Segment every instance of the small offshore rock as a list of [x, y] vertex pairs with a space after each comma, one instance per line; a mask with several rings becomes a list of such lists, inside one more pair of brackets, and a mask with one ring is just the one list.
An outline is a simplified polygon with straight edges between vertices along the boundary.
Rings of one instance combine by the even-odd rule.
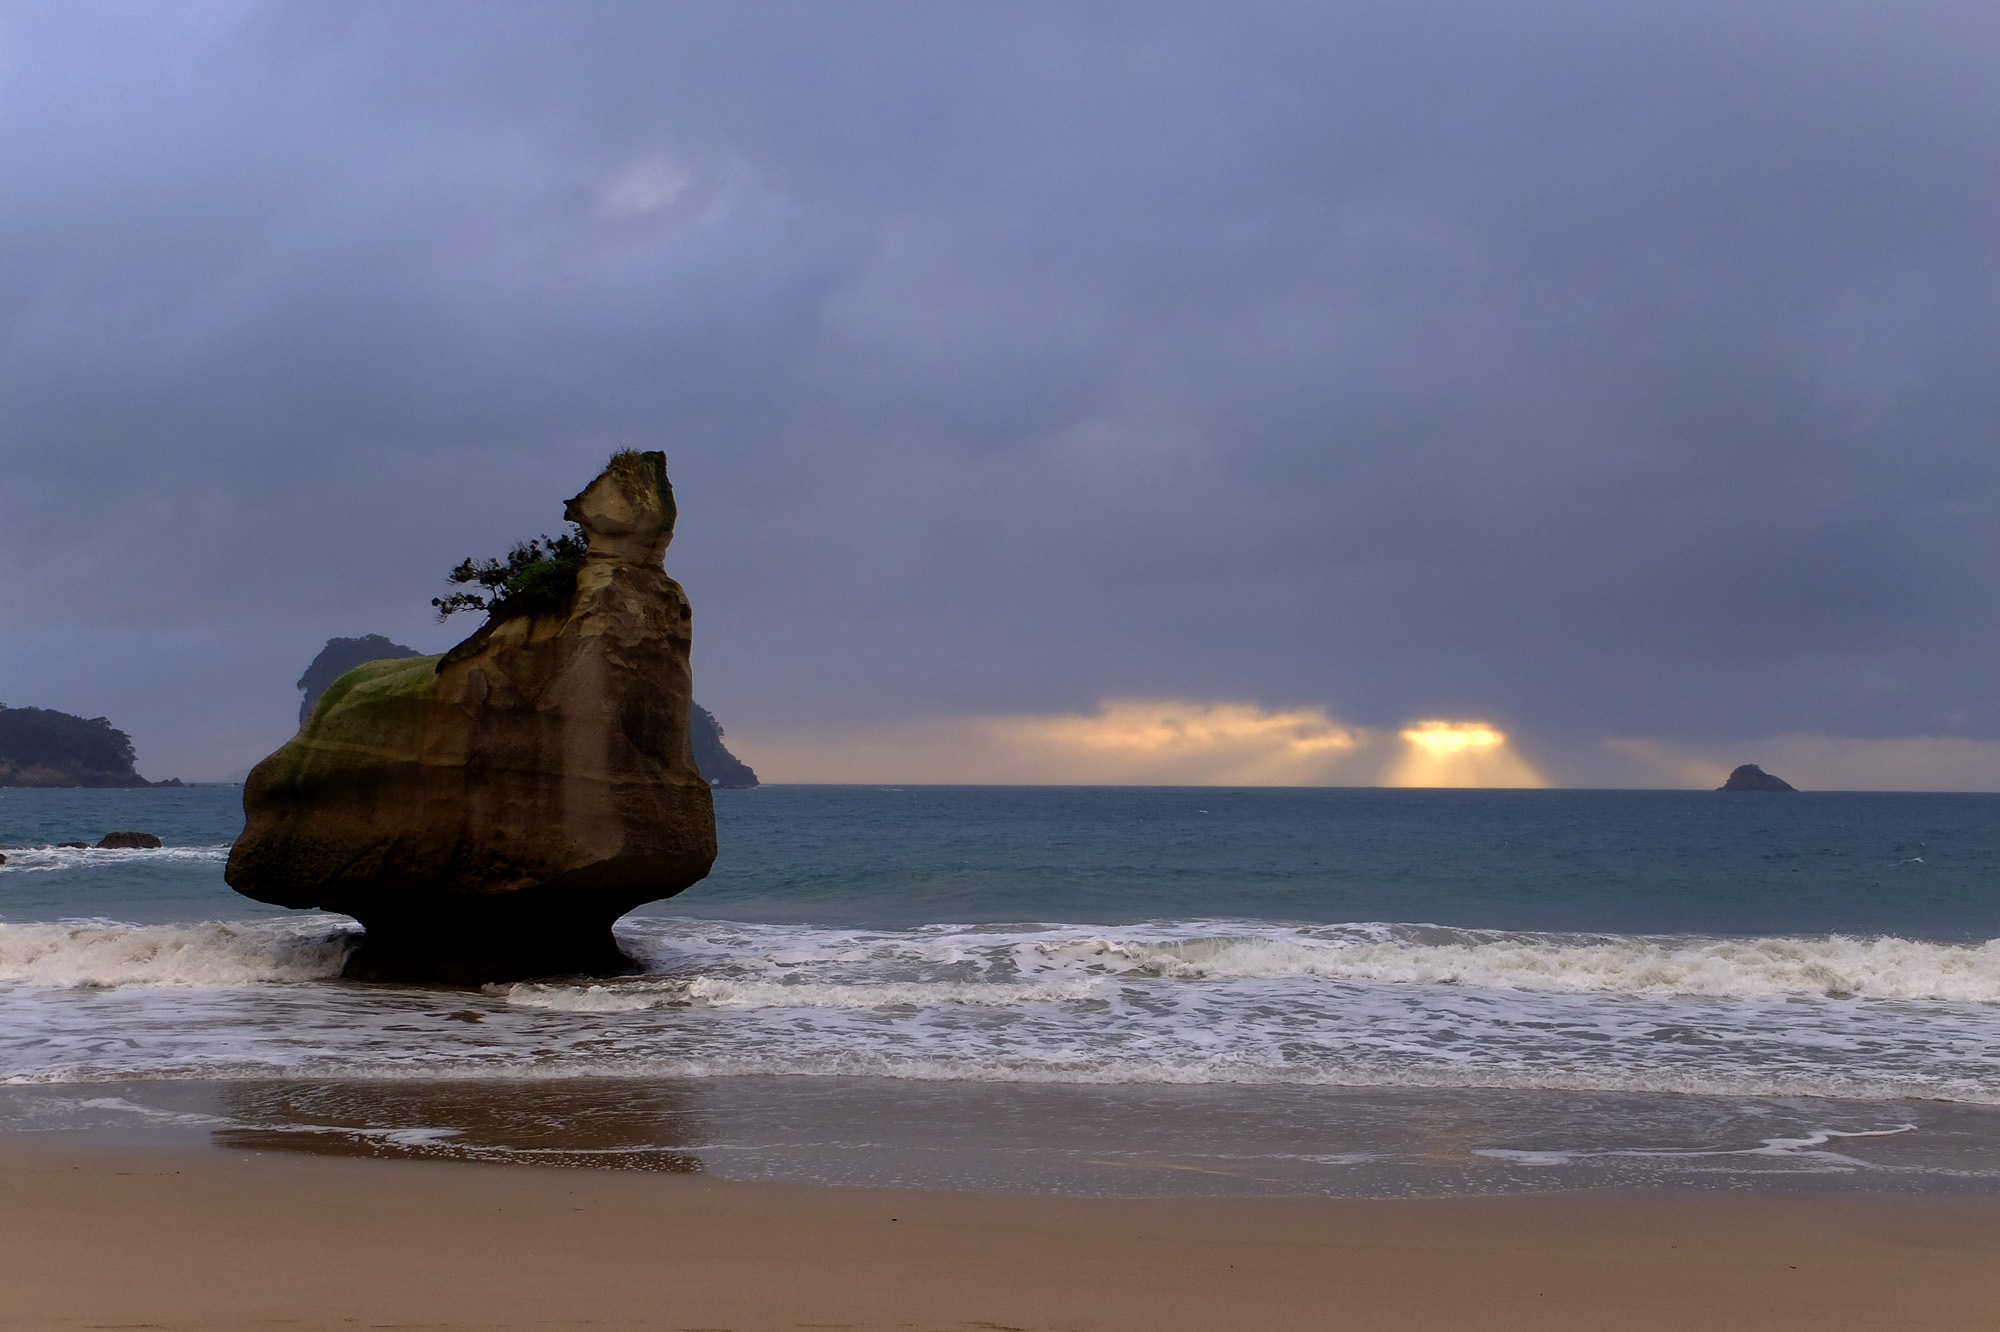
[[91, 844], [86, 842], [64, 842], [55, 844], [55, 849], [93, 849]]
[[158, 836], [150, 833], [133, 831], [119, 831], [108, 834], [96, 844], [96, 849], [159, 849], [164, 844]]
[[1718, 790], [1729, 791], [1795, 792], [1796, 788], [1780, 778], [1767, 773], [1755, 764], [1744, 764], [1734, 769], [1724, 784]]

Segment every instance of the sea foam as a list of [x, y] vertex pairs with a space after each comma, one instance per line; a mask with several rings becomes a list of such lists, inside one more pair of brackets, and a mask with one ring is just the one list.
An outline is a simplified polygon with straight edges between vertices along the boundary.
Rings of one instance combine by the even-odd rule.
[[1087, 999], [1100, 992], [1107, 982], [1088, 978], [1032, 984], [900, 981], [862, 984], [828, 984], [736, 980], [723, 977], [701, 976], [677, 982], [570, 985], [530, 983], [485, 987], [514, 1005], [559, 1011], [614, 1013], [693, 1005], [727, 1008], [814, 1008], [837, 1009], [924, 1008], [942, 1004], [1008, 1006]]
[[1974, 945], [1942, 944], [1897, 938], [1801, 937], [1730, 939], [1492, 935], [1451, 940], [1316, 938], [1304, 931], [1293, 937], [1222, 935], [1159, 942], [1110, 938], [1037, 945], [1051, 959], [1103, 965], [1106, 969], [1185, 980], [1298, 976], [1353, 983], [1444, 984], [1520, 990], [1751, 998], [1778, 995], [2000, 1003], [2000, 940]]
[[331, 916], [269, 921], [136, 925], [101, 920], [0, 924], [0, 981], [48, 987], [219, 986], [322, 980], [338, 975], [355, 940], [353, 929]]
[[[1159, 922], [1110, 932], [1079, 926], [977, 927], [939, 926], [883, 931], [650, 919], [621, 926], [625, 942], [657, 975], [597, 983], [530, 983], [496, 988], [512, 1005], [561, 1011], [613, 1013], [679, 1006], [856, 1009], [944, 1005], [1017, 1006], [1104, 998], [1108, 984], [1156, 981], [1208, 984], [1255, 979], [1317, 981], [1343, 985], [1443, 986], [1558, 993], [1753, 999], [1779, 996], [2000, 1004], [2000, 940], [1957, 945], [1884, 936], [1725, 938], [1522, 934], [1385, 924], [1279, 927], [1236, 921]], [[313, 916], [278, 920], [138, 925], [103, 920], [0, 924], [0, 981], [52, 986], [217, 985], [321, 980], [337, 975], [357, 936], [340, 917]]]
[[0, 1083], [156, 1077], [697, 1077], [788, 1074], [1035, 1083], [1208, 1083], [1647, 1091], [2000, 1102], [2000, 945], [1831, 937], [1740, 939], [1504, 933], [1407, 924], [1282, 925], [1238, 920], [1182, 920], [1130, 925], [930, 925], [900, 930], [651, 918], [623, 922], [619, 937], [647, 970], [615, 979], [553, 978], [454, 993], [408, 987], [317, 983], [337, 976], [354, 936], [351, 922], [323, 917], [150, 926], [94, 921], [0, 925]]
[[34, 873], [162, 863], [196, 864], [225, 862], [230, 852], [230, 844], [210, 846], [182, 846], [155, 848], [41, 847], [4, 849], [5, 862], [0, 864], [0, 874]]

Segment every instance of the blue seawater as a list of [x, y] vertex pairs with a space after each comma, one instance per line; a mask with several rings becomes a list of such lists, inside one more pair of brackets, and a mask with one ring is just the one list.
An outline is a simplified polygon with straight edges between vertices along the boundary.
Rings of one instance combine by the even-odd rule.
[[[1209, 1125], [1227, 1119], [1231, 1142], [1261, 1141], [1257, 1180], [1311, 1168], [1316, 1191], [1392, 1162], [1474, 1161], [1483, 1170], [1601, 1183], [1616, 1169], [1842, 1171], [2000, 1182], [2000, 795], [1930, 794], [781, 786], [716, 793], [723, 854], [709, 880], [620, 922], [641, 973], [611, 980], [558, 977], [473, 991], [350, 984], [337, 979], [356, 927], [339, 916], [281, 911], [237, 897], [221, 879], [229, 842], [241, 827], [239, 787], [0, 793], [0, 1084], [32, 1089], [118, 1087], [117, 1096], [63, 1094], [92, 1114], [184, 1117], [189, 1086], [232, 1087], [217, 1132], [258, 1132], [257, 1115], [330, 1115], [372, 1144], [472, 1140], [355, 1110], [354, 1087], [406, 1088], [363, 1101], [490, 1125], [492, 1097], [415, 1096], [411, 1086], [539, 1085], [534, 1112], [691, 1088], [726, 1121], [775, 1135], [760, 1148], [709, 1141], [704, 1160], [795, 1164], [833, 1151], [824, 1115], [850, 1115], [865, 1157], [897, 1114], [927, 1103], [1053, 1161], [1033, 1109], [1112, 1126], [1065, 1152], [1098, 1166], [1143, 1107], [1188, 1169], [1230, 1175]], [[48, 849], [120, 828], [159, 833], [161, 851]], [[679, 1130], [644, 1149], [689, 1155]], [[287, 1121], [278, 1136], [334, 1129]]]
[[1980, 794], [1748, 793], [1623, 791], [1157, 788], [775, 787], [717, 794], [724, 853], [710, 879], [649, 913], [876, 926], [1033, 920], [1116, 923], [1168, 918], [1224, 917], [1307, 922], [1400, 921], [1507, 930], [1661, 933], [1869, 933], [1956, 940], [2000, 937], [2000, 796]]
[[[1666, 934], [1882, 934], [1955, 941], [2000, 938], [2000, 795], [1966, 794], [1321, 789], [772, 786], [715, 793], [722, 854], [710, 878], [682, 895], [641, 909], [641, 915], [870, 927], [1021, 921], [1112, 923], [1211, 917], [1308, 922], [1423, 922], [1482, 929]], [[158, 790], [0, 790], [0, 849], [98, 838], [126, 826], [159, 834], [179, 858], [127, 853], [15, 855], [0, 877], [0, 922], [100, 916], [145, 923], [285, 914], [231, 892], [220, 865], [242, 822], [240, 786], [218, 785]]]

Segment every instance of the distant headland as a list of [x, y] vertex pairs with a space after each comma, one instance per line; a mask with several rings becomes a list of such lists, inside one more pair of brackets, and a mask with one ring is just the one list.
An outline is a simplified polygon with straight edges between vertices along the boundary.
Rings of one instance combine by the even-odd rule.
[[761, 784], [753, 769], [728, 750], [723, 742], [724, 731], [711, 712], [697, 704], [692, 704], [690, 738], [694, 761], [703, 778], [713, 787], [725, 789], [750, 789]]
[[0, 703], [0, 787], [83, 787], [100, 788], [181, 786], [179, 778], [151, 783], [135, 771], [136, 756], [130, 736], [102, 717], [87, 719], [58, 711], [34, 707], [9, 707]]

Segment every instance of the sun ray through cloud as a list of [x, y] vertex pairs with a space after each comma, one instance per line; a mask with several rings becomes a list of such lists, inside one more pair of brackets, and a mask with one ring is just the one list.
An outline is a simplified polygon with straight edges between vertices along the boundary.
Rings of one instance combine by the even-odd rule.
[[1398, 733], [1406, 751], [1387, 776], [1384, 785], [1409, 787], [1544, 787], [1550, 783], [1509, 747], [1509, 736], [1485, 722], [1430, 719], [1415, 722]]

